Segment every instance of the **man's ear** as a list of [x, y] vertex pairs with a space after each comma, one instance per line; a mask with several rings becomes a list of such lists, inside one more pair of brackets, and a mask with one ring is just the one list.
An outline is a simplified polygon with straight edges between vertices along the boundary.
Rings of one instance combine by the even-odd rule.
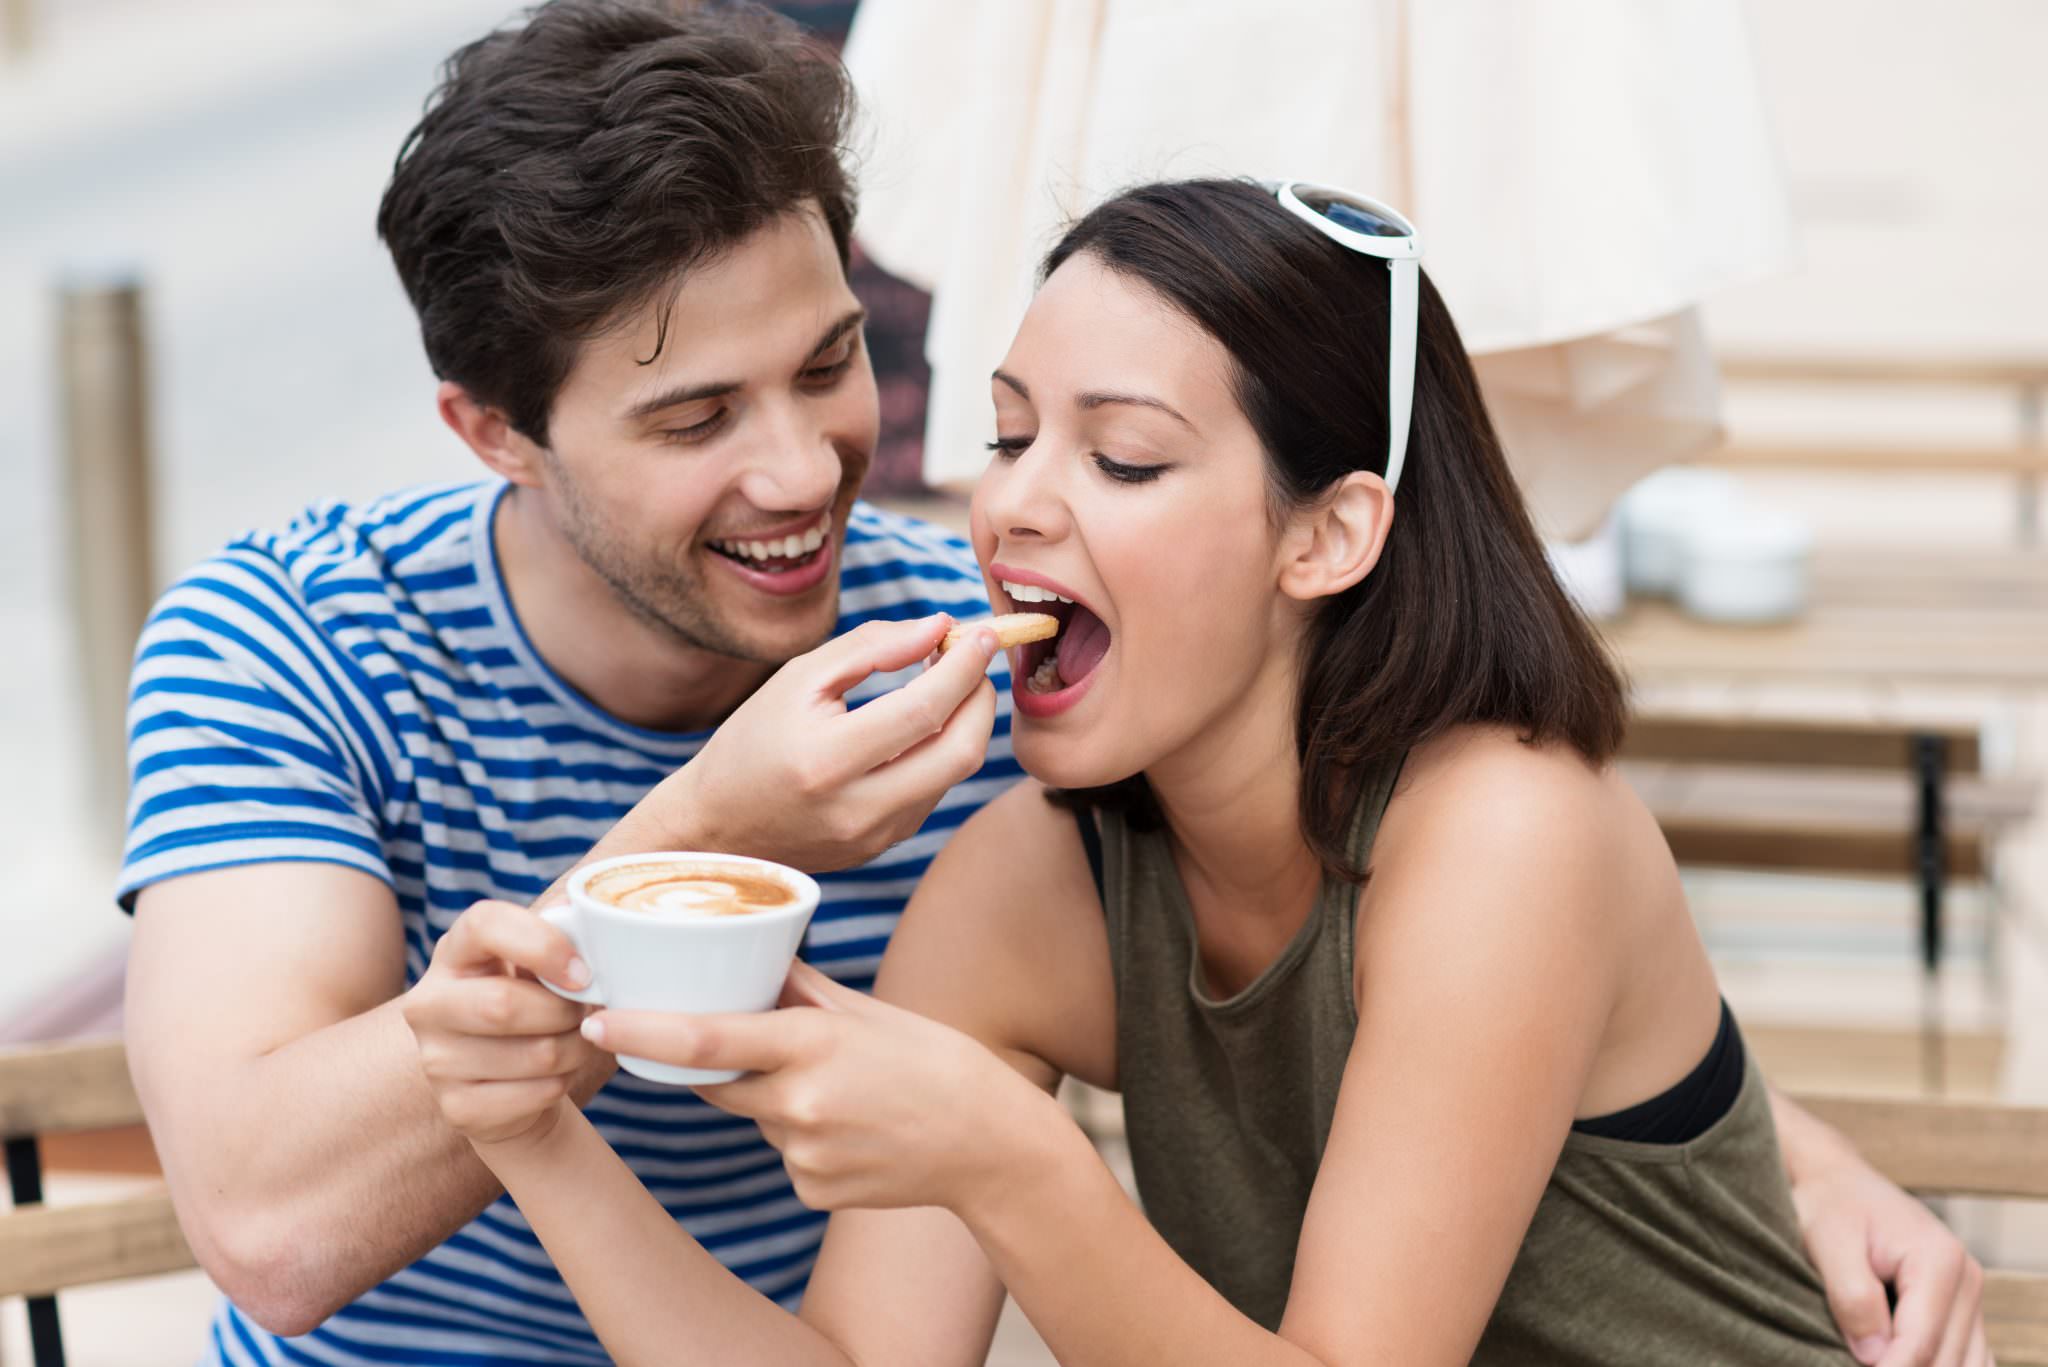
[[514, 484], [532, 487], [541, 485], [544, 471], [541, 447], [514, 429], [500, 409], [480, 404], [464, 387], [452, 381], [442, 381], [437, 390], [437, 408], [444, 422], [490, 469]]
[[1394, 517], [1394, 495], [1380, 475], [1359, 471], [1348, 475], [1314, 505], [1296, 515], [1283, 543], [1279, 587], [1292, 598], [1305, 601], [1336, 595], [1358, 583], [1378, 562]]

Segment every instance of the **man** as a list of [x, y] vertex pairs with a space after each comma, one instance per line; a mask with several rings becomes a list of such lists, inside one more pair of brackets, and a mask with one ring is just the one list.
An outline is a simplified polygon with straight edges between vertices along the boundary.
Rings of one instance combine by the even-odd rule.
[[[456, 53], [438, 96], [402, 151], [379, 218], [440, 381], [439, 413], [494, 475], [491, 481], [312, 509], [281, 532], [241, 539], [168, 592], [141, 640], [134, 687], [131, 828], [120, 896], [137, 914], [129, 997], [130, 1058], [188, 1237], [229, 1300], [214, 1322], [215, 1362], [603, 1362], [603, 1353], [520, 1217], [434, 1108], [403, 1006], [499, 966], [446, 929], [479, 900], [518, 917], [582, 858], [636, 849], [737, 849], [819, 871], [827, 892], [803, 954], [844, 981], [866, 987], [907, 893], [946, 834], [1012, 779], [1006, 699], [984, 681], [985, 643], [901, 682], [955, 616], [986, 612], [978, 571], [958, 540], [854, 501], [878, 429], [875, 392], [844, 271], [853, 198], [840, 162], [847, 100], [840, 70], [764, 13], [604, 0], [560, 0]], [[794, 1305], [823, 1230], [755, 1129], [677, 1090], [618, 1075], [570, 1033], [557, 1008], [520, 1032], [677, 1220], [757, 1289]], [[1948, 1315], [1967, 1264], [1922, 1212], [1813, 1130], [1788, 1147], [1823, 1228], [1829, 1282], [1878, 1294], [1867, 1249], [1879, 1229], [1914, 1260], [1928, 1314]]]

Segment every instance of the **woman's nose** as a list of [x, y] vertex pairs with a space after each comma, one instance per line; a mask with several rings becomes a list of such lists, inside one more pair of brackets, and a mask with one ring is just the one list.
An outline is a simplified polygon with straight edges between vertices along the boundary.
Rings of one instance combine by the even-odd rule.
[[977, 500], [981, 505], [988, 526], [998, 537], [1011, 540], [1056, 540], [1067, 534], [1068, 513], [1053, 453], [1040, 441], [1010, 460], [994, 462], [977, 487]]

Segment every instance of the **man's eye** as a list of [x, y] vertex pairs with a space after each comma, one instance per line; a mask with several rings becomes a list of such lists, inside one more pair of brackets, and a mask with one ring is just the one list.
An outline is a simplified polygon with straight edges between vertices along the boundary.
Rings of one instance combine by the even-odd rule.
[[848, 372], [857, 353], [857, 342], [849, 340], [840, 347], [840, 353], [836, 358], [808, 368], [801, 373], [802, 380], [808, 385], [815, 388], [827, 388], [834, 384]]
[[661, 434], [661, 440], [673, 444], [691, 444], [704, 441], [721, 429], [727, 420], [730, 410], [722, 407], [710, 416], [699, 422], [682, 428], [664, 429]]

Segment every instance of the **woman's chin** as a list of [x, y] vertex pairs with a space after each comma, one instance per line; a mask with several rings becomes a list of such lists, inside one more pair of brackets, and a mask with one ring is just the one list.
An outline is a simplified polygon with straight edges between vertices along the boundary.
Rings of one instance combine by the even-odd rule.
[[1013, 750], [1018, 763], [1033, 778], [1052, 789], [1077, 789], [1103, 787], [1131, 777], [1143, 768], [1125, 763], [1105, 763], [1099, 747], [1089, 747], [1084, 737], [1050, 734], [1027, 725], [1017, 725], [1013, 731]]

